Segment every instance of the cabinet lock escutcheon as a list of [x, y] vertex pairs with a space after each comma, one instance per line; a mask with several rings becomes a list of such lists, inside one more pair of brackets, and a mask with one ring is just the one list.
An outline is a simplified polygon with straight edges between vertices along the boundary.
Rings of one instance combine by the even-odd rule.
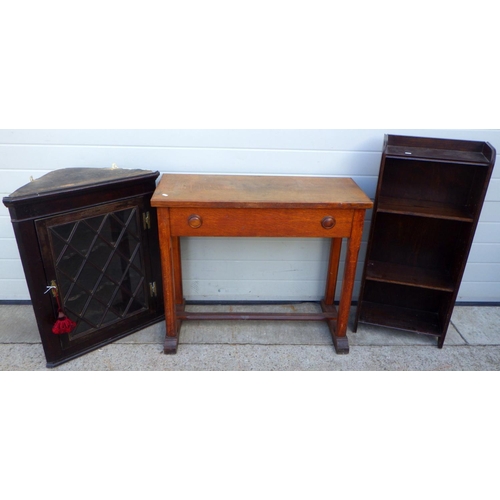
[[145, 230], [147, 229], [151, 229], [151, 220], [149, 211], [143, 213], [143, 226]]

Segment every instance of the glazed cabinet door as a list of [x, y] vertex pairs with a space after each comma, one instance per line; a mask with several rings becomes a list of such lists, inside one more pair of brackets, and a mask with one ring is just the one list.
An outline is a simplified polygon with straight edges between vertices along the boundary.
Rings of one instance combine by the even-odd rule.
[[63, 358], [70, 352], [76, 353], [121, 337], [138, 329], [138, 325], [147, 323], [149, 317], [156, 317], [162, 305], [160, 271], [154, 253], [156, 245], [150, 245], [150, 238], [156, 238], [156, 228], [151, 226], [151, 213], [148, 197], [137, 197], [40, 219], [35, 222], [47, 283], [47, 292], [52, 295], [53, 314], [56, 319], [59, 306], [66, 316], [77, 324], [70, 333], [58, 335]]

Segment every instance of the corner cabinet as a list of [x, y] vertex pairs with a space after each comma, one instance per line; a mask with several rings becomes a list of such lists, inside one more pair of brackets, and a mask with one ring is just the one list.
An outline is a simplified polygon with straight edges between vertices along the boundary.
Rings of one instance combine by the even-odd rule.
[[[164, 319], [161, 274], [156, 214], [149, 204], [159, 172], [110, 168], [68, 168], [54, 171], [22, 187], [2, 200], [9, 210], [48, 367], [53, 367]], [[52, 331], [60, 311], [72, 323], [71, 332], [56, 334]]]
[[484, 142], [386, 135], [384, 145], [367, 251], [354, 327], [355, 332], [359, 322], [395, 328], [436, 337], [439, 349], [443, 345], [495, 161], [495, 148]]

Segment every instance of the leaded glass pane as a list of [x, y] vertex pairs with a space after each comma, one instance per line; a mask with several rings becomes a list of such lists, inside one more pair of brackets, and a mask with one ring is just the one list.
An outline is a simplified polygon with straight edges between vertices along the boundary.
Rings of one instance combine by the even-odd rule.
[[49, 233], [56, 264], [56, 273], [59, 291], [66, 314], [77, 323], [76, 329], [70, 334], [70, 338], [75, 338], [148, 309], [141, 239], [139, 229], [137, 208], [125, 209], [64, 224], [49, 227]]

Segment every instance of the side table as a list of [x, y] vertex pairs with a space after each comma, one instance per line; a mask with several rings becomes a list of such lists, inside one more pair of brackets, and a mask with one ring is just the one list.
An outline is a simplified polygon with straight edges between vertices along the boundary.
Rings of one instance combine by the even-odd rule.
[[[327, 321], [337, 354], [348, 354], [349, 348], [346, 332], [366, 208], [372, 208], [373, 203], [352, 179], [293, 176], [203, 175], [191, 174], [164, 174], [151, 198], [151, 205], [157, 209], [165, 305], [166, 327], [165, 354], [174, 354], [177, 350], [182, 320], [214, 320], [227, 319]], [[253, 313], [210, 313], [186, 311], [182, 288], [180, 237], [319, 237], [332, 239], [324, 298], [321, 302], [322, 313], [307, 314]], [[348, 243], [338, 313], [334, 301], [342, 239], [346, 238]]]

